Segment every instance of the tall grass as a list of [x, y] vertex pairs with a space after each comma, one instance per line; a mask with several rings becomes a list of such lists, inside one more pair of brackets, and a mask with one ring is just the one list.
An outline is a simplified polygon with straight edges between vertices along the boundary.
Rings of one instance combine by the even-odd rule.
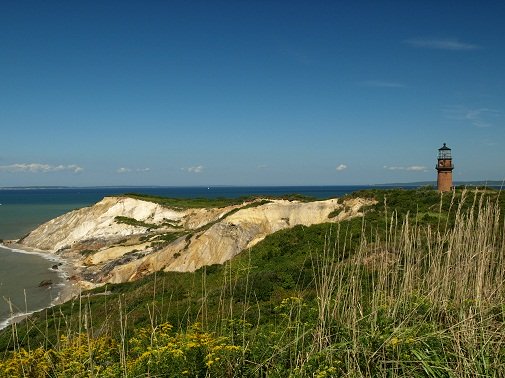
[[[314, 277], [309, 284], [298, 284], [283, 297], [271, 298], [266, 302], [259, 299], [250, 273], [255, 270], [250, 257], [227, 263], [220, 276], [219, 293], [213, 293], [207, 281], [207, 272], [202, 269], [200, 283], [193, 288], [198, 293], [196, 311], [189, 306], [180, 324], [169, 324], [164, 310], [173, 302], [162, 281], [154, 280], [152, 299], [145, 303], [149, 326], [138, 328], [129, 323], [128, 294], [121, 294], [116, 302], [120, 329], [94, 327], [89, 297], [79, 297], [79, 326], [57, 328], [58, 343], [29, 349], [20, 346], [17, 325], [12, 325], [13, 346], [0, 362], [0, 376], [56, 376], [176, 377], [185, 376], [212, 377], [326, 377], [335, 376], [358, 377], [504, 377], [505, 372], [505, 232], [499, 202], [482, 192], [465, 192], [441, 196], [437, 224], [420, 224], [418, 214], [400, 215], [383, 202], [383, 226], [371, 225], [363, 218], [358, 246], [353, 243], [353, 229], [342, 223], [329, 230], [322, 250], [313, 250], [306, 258]], [[218, 297], [216, 306], [210, 306], [213, 294]]]
[[344, 264], [332, 258], [315, 268], [319, 315], [315, 335], [317, 349], [330, 349], [339, 340], [331, 340], [333, 327], [350, 333], [347, 339], [349, 351], [341, 373], [363, 376], [450, 376], [458, 377], [505, 376], [505, 334], [504, 321], [505, 299], [505, 249], [503, 224], [498, 203], [477, 192], [468, 198], [469, 193], [464, 190], [456, 207], [449, 209], [454, 212], [454, 225], [440, 224], [435, 228], [417, 225], [409, 215], [400, 221], [395, 212], [387, 214], [387, 229], [378, 231], [368, 240], [364, 237], [350, 264]]

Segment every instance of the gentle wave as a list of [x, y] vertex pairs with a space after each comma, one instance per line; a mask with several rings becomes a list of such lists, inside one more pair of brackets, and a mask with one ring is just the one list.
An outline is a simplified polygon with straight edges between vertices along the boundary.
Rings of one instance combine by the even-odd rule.
[[[56, 255], [44, 252], [30, 251], [10, 247], [0, 243], [0, 248], [6, 249], [16, 253], [39, 256], [49, 261], [57, 263], [61, 263], [63, 265], [66, 263], [65, 260]], [[65, 271], [57, 270], [50, 268], [48, 269], [56, 273], [61, 280], [69, 278]]]
[[58, 256], [51, 254], [43, 252], [32, 251], [28, 251], [17, 248], [13, 248], [9, 246], [3, 245], [5, 244], [0, 243], [0, 248], [3, 248], [9, 250], [13, 252], [32, 255], [36, 255], [53, 262], [62, 262], [65, 261]]
[[16, 323], [16, 320], [21, 320], [28, 316], [29, 316], [37, 312], [53, 306], [53, 304], [49, 305], [51, 306], [44, 307], [34, 310], [26, 312], [20, 312], [12, 314], [10, 317], [5, 320], [1, 321], [0, 322], [0, 330], [4, 329], [8, 327], [14, 323]]

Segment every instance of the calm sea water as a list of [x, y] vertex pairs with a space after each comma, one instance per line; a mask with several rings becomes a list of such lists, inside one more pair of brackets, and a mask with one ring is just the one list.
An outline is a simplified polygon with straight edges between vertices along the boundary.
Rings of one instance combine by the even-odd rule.
[[[42, 223], [71, 210], [91, 205], [108, 196], [132, 192], [178, 198], [217, 198], [221, 197], [234, 198], [252, 195], [272, 195], [277, 196], [295, 193], [319, 198], [338, 197], [357, 190], [371, 188], [370, 186], [291, 186], [287, 187], [152, 187], [88, 188], [42, 189], [0, 189], [0, 239], [7, 240], [21, 238]], [[37, 287], [42, 280], [50, 280], [61, 285], [63, 278], [49, 268], [56, 263], [37, 255], [15, 252], [0, 247], [0, 330], [12, 312], [17, 313], [31, 312], [49, 306], [58, 294], [61, 287], [54, 285], [50, 287]]]
[[[7, 321], [12, 315], [16, 315], [28, 313], [45, 308], [50, 305], [52, 301], [56, 299], [63, 285], [63, 277], [50, 268], [58, 262], [52, 261], [37, 255], [19, 252], [0, 247], [0, 329], [8, 325]], [[43, 287], [39, 287], [40, 282], [50, 279], [54, 285]]]

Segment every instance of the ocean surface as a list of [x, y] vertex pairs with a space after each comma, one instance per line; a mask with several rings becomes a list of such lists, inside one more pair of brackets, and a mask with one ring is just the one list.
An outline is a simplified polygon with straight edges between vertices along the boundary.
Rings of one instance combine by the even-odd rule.
[[[28, 313], [48, 307], [58, 296], [63, 286], [64, 277], [55, 270], [51, 269], [52, 265], [57, 265], [59, 261], [51, 261], [41, 256], [0, 247], [0, 330], [8, 325], [8, 319], [14, 316]], [[48, 280], [54, 283], [51, 286], [39, 287], [40, 282]]]
[[[341, 196], [357, 190], [381, 187], [373, 186], [298, 186], [276, 187], [144, 187], [58, 188], [30, 188], [0, 189], [0, 239], [5, 240], [19, 239], [44, 222], [72, 210], [94, 204], [106, 196], [128, 193], [139, 193], [177, 198], [217, 198], [221, 197], [232, 198], [254, 195], [272, 195], [277, 196], [296, 193], [321, 199]], [[17, 252], [0, 246], [0, 329], [8, 324], [7, 320], [13, 315], [32, 312], [48, 306], [58, 295], [65, 278], [50, 268], [57, 263], [39, 255]], [[50, 287], [39, 287], [40, 281], [50, 280], [55, 284]]]

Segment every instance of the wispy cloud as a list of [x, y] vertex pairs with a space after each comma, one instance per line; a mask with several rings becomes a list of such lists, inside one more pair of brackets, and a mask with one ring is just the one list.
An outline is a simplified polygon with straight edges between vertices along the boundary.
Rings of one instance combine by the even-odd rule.
[[403, 88], [407, 87], [403, 84], [398, 82], [391, 81], [377, 80], [366, 80], [368, 81], [363, 81], [358, 83], [358, 85], [363, 86], [371, 87], [386, 88]]
[[346, 169], [347, 169], [347, 165], [345, 164], [340, 164], [336, 167], [336, 171], [342, 171]]
[[420, 172], [418, 171], [426, 172], [428, 171], [426, 166], [414, 165], [410, 166], [385, 166], [382, 168], [393, 171], [399, 170], [402, 171], [415, 171]]
[[409, 39], [404, 41], [405, 43], [410, 45], [414, 47], [423, 48], [443, 50], [458, 51], [473, 50], [481, 48], [477, 45], [459, 41], [457, 38], [437, 38], [433, 39], [421, 38], [415, 39]]
[[181, 168], [181, 170], [186, 172], [193, 173], [199, 173], [203, 172], [204, 168], [204, 166], [202, 165], [197, 165], [199, 166], [195, 166], [189, 167]]
[[473, 126], [481, 128], [492, 127], [499, 121], [503, 118], [504, 114], [502, 111], [495, 109], [487, 108], [483, 107], [479, 108], [470, 108], [463, 106], [457, 105], [459, 106], [449, 106], [443, 109], [445, 117], [449, 119], [465, 121], [471, 123]]
[[410, 166], [406, 167], [406, 170], [409, 171], [422, 171], [427, 172], [427, 167], [423, 166]]
[[116, 170], [118, 171], [115, 172], [122, 174], [122, 173], [137, 172], [148, 172], [152, 169], [148, 168], [134, 168], [136, 169], [130, 168], [122, 167]]
[[487, 147], [490, 147], [499, 145], [499, 143], [495, 140], [486, 139], [482, 141], [481, 140], [481, 144]]
[[82, 172], [83, 168], [79, 166], [74, 164], [70, 165], [53, 165], [38, 163], [15, 163], [17, 164], [6, 165], [0, 166], [0, 172], [5, 172], [16, 173], [20, 172], [37, 173], [42, 173], [57, 172], [66, 171], [76, 173]]

